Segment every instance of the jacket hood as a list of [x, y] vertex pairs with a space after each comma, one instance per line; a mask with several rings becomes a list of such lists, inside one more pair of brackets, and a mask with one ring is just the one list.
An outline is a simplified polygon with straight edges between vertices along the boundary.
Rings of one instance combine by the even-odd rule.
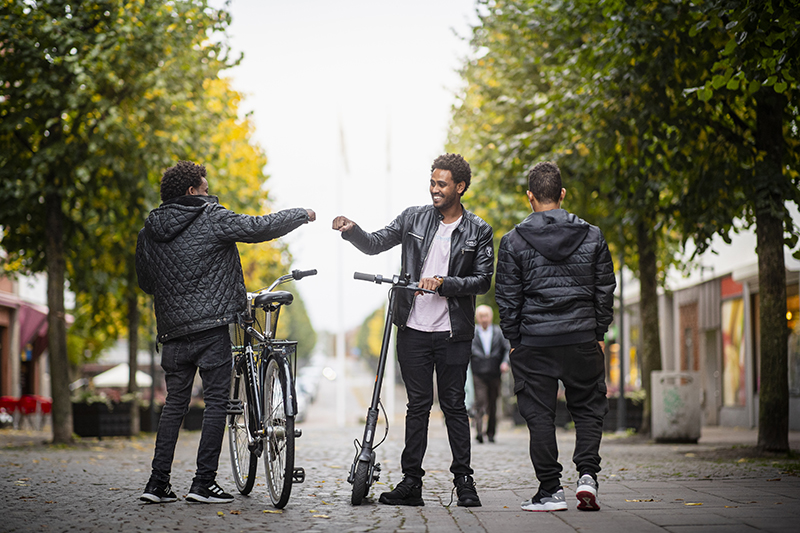
[[546, 211], [532, 213], [526, 219], [516, 226], [516, 230], [521, 237], [546, 258], [552, 261], [561, 261], [568, 257], [581, 245], [589, 231], [590, 225], [578, 217], [562, 209], [555, 209]]
[[172, 240], [192, 224], [197, 217], [203, 212], [208, 205], [218, 203], [218, 198], [214, 196], [201, 196], [185, 195], [165, 202], [150, 213], [145, 223], [145, 230], [155, 242], [168, 242]]

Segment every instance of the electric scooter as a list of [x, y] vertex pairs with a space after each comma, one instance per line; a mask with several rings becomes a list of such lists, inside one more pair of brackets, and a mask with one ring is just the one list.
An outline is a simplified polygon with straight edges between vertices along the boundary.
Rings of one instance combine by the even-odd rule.
[[[393, 313], [396, 290], [410, 290], [428, 293], [435, 293], [426, 289], [419, 288], [416, 283], [411, 283], [408, 273], [403, 277], [396, 275], [389, 277], [356, 272], [353, 279], [373, 282], [377, 284], [390, 283], [388, 307], [380, 355], [371, 403], [367, 413], [364, 435], [361, 444], [356, 440], [356, 454], [347, 481], [352, 484], [351, 505], [360, 505], [373, 483], [379, 480], [381, 468], [380, 463], [376, 463], [376, 456], [374, 451], [383, 441], [373, 446], [379, 414], [379, 407], [383, 408], [380, 399], [380, 395], [391, 335]], [[388, 436], [388, 417], [387, 419], [386, 433]]]

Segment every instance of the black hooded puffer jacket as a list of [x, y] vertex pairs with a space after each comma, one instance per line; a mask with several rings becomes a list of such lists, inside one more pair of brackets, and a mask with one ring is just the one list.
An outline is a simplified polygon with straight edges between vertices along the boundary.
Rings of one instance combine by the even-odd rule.
[[263, 216], [253, 216], [237, 214], [221, 206], [215, 196], [190, 196], [186, 195], [166, 202], [151, 212], [138, 236], [136, 255], [136, 268], [140, 287], [147, 293], [154, 295], [158, 334], [158, 341], [162, 343], [181, 336], [228, 324], [234, 321], [237, 313], [244, 309], [246, 293], [236, 242], [255, 243], [280, 238], [308, 221], [308, 212], [301, 208], [289, 209]]
[[499, 248], [495, 291], [501, 319], [500, 324], [504, 334], [513, 347], [523, 344], [530, 346], [560, 346], [602, 340], [613, 318], [613, 295], [616, 285], [613, 264], [606, 242], [600, 229], [561, 209], [533, 213], [502, 238]]

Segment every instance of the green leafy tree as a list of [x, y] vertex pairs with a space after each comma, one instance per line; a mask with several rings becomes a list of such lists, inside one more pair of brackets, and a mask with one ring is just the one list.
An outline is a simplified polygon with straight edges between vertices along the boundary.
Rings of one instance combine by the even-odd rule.
[[[789, 450], [788, 435], [789, 405], [786, 306], [786, 284], [784, 245], [796, 246], [799, 235], [787, 208], [787, 202], [800, 203], [800, 151], [798, 74], [800, 70], [800, 5], [793, 1], [735, 0], [712, 0], [702, 3], [695, 13], [695, 24], [690, 30], [692, 37], [711, 40], [717, 44], [717, 53], [708, 77], [690, 88], [689, 95], [696, 97], [697, 105], [714, 110], [710, 114], [715, 130], [721, 132], [724, 146], [737, 157], [721, 166], [724, 172], [709, 172], [689, 190], [687, 202], [699, 216], [699, 228], [687, 222], [684, 233], [695, 238], [700, 251], [708, 247], [710, 231], [726, 236], [737, 218], [756, 228], [759, 275], [760, 369], [758, 446], [766, 450], [784, 452]], [[714, 202], [708, 193], [722, 190], [736, 192], [727, 196], [728, 202]]]
[[[0, 105], [0, 202], [5, 206], [0, 215], [0, 225], [4, 227], [2, 246], [10, 253], [5, 269], [48, 273], [48, 338], [53, 399], [53, 442], [71, 442], [72, 428], [64, 301], [63, 297], [68, 264], [92, 247], [83, 248], [84, 222], [97, 216], [89, 199], [114, 197], [106, 191], [123, 190], [122, 204], [107, 205], [106, 210], [122, 213], [130, 209], [131, 194], [143, 191], [142, 181], [151, 158], [136, 162], [120, 156], [120, 151], [131, 148], [138, 130], [128, 128], [139, 117], [144, 125], [156, 108], [164, 118], [181, 114], [175, 103], [196, 91], [197, 73], [224, 65], [224, 47], [207, 39], [212, 32], [223, 30], [228, 21], [227, 13], [210, 9], [204, 0], [192, 0], [160, 3], [137, 0], [124, 3], [95, 1], [76, 4], [65, 1], [33, 2], [5, 1], [0, 9], [0, 79], [3, 94]], [[152, 131], [165, 142], [192, 144], [178, 132], [158, 129], [155, 121]], [[188, 61], [187, 50], [204, 53], [199, 61]], [[134, 280], [129, 275], [125, 281], [130, 286]]]

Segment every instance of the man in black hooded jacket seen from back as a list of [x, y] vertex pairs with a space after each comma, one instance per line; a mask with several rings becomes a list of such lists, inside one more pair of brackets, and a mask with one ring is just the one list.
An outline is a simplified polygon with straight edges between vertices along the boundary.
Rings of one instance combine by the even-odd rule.
[[276, 239], [315, 219], [314, 211], [301, 208], [289, 209], [262, 216], [237, 214], [221, 206], [216, 196], [210, 196], [205, 167], [188, 161], [181, 161], [165, 171], [161, 181], [161, 206], [151, 212], [138, 236], [136, 255], [136, 267], [139, 285], [145, 292], [154, 296], [158, 341], [163, 344], [161, 364], [165, 372], [167, 395], [159, 423], [150, 478], [140, 499], [153, 503], [173, 502], [177, 498], [170, 485], [171, 467], [180, 427], [189, 405], [194, 378], [198, 369], [202, 379], [205, 406], [195, 476], [186, 500], [203, 503], [224, 503], [234, 500], [215, 481], [223, 437], [231, 374], [231, 343], [227, 327], [245, 307], [246, 293], [237, 242], [254, 243]]
[[560, 208], [566, 192], [562, 187], [560, 170], [553, 162], [536, 164], [529, 174], [527, 196], [534, 212], [501, 239], [498, 254], [496, 293], [501, 327], [512, 348], [510, 359], [520, 413], [526, 420], [530, 435], [530, 455], [539, 483], [539, 489], [532, 499], [522, 503], [522, 509], [529, 511], [566, 511], [567, 506], [560, 482], [561, 473], [555, 431], [555, 414], [559, 379], [564, 383], [568, 408], [575, 424], [576, 441], [573, 459], [580, 477], [576, 491], [579, 510], [597, 510], [597, 474], [600, 470], [599, 448], [604, 417], [607, 411], [603, 338], [613, 318], [613, 296], [616, 285], [612, 260], [601, 230]]

